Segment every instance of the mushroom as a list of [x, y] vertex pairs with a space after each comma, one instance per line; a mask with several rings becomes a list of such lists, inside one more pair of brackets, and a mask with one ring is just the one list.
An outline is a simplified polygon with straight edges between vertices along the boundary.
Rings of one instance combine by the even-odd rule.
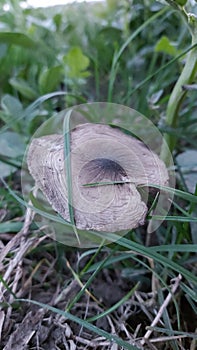
[[[70, 159], [72, 179], [72, 202], [75, 224], [78, 229], [111, 232], [116, 232], [124, 230], [132, 229], [144, 224], [148, 208], [146, 203], [149, 197], [143, 199], [137, 187], [144, 184], [148, 189], [149, 184], [162, 185], [166, 185], [168, 181], [168, 173], [164, 164], [155, 153], [150, 150], [143, 142], [125, 133], [117, 128], [102, 124], [85, 123], [77, 126], [70, 131]], [[27, 162], [30, 173], [34, 179], [37, 186], [43, 193], [54, 210], [60, 214], [65, 220], [70, 221], [67, 185], [67, 177], [65, 165], [64, 142], [64, 135], [56, 134], [52, 134], [33, 139], [28, 150]], [[102, 186], [97, 185], [91, 186], [83, 186], [89, 184], [103, 182]]]

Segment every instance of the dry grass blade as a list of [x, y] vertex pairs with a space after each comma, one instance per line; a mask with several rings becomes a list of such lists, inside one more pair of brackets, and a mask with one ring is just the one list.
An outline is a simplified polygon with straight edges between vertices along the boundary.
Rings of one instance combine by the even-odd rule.
[[[164, 311], [168, 305], [171, 299], [173, 294], [175, 294], [176, 291], [179, 285], [182, 278], [181, 274], [180, 276], [179, 274], [178, 277], [173, 280], [174, 283], [171, 289], [171, 291], [167, 296], [160, 308], [157, 314], [157, 315], [151, 324], [151, 328], [152, 327], [156, 326], [159, 321], [160, 320], [162, 316]], [[143, 346], [150, 337], [153, 331], [154, 330], [148, 330], [144, 336], [141, 342], [141, 343]]]
[[18, 246], [22, 236], [28, 235], [27, 234], [29, 230], [29, 227], [33, 219], [34, 214], [30, 208], [29, 207], [26, 211], [24, 224], [22, 228], [8, 243], [1, 251], [0, 254], [0, 269], [2, 268], [1, 264], [4, 259], [9, 252], [15, 247]]
[[[0, 283], [0, 299], [1, 303], [8, 302], [9, 306], [6, 313], [1, 310], [1, 325], [0, 330], [4, 329], [8, 329], [12, 312], [12, 307], [11, 305], [14, 300], [14, 295], [21, 296], [23, 291], [19, 286], [23, 274], [22, 269], [22, 263], [25, 256], [29, 250], [37, 246], [45, 237], [37, 238], [39, 237], [28, 237], [29, 229], [30, 225], [32, 222], [34, 214], [29, 207], [26, 211], [25, 217], [24, 224], [22, 228], [7, 244], [2, 250], [0, 255], [0, 259], [2, 275], [2, 280]], [[7, 297], [6, 295], [8, 290], [12, 293]], [[11, 251], [11, 258], [6, 258]], [[9, 344], [6, 348], [5, 349], [9, 349]]]

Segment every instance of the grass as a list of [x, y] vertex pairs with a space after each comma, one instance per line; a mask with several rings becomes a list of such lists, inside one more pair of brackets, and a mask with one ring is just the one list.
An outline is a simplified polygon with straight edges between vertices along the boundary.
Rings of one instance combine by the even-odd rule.
[[[197, 129], [195, 88], [196, 71], [183, 78], [183, 68], [188, 56], [195, 55], [196, 44], [191, 43], [191, 35], [185, 22], [181, 20], [179, 12], [183, 11], [182, 7], [177, 9], [177, 2], [173, 1], [178, 12], [167, 6], [151, 1], [146, 3], [134, 1], [131, 8], [119, 2], [91, 5], [87, 14], [85, 4], [59, 7], [54, 10], [21, 10], [16, 2], [12, 2], [9, 14], [2, 10], [0, 17], [3, 24], [3, 32], [9, 32], [9, 41], [7, 35], [0, 35], [0, 73], [2, 78], [0, 120], [1, 125], [0, 140], [0, 150], [10, 148], [10, 140], [5, 135], [8, 130], [20, 136], [24, 149], [28, 144], [35, 130], [53, 115], [58, 119], [58, 112], [81, 102], [102, 101], [115, 101], [136, 109], [155, 123], [173, 147], [172, 151], [176, 166], [176, 189], [161, 188], [175, 196], [168, 216], [158, 215], [152, 218], [150, 213], [145, 226], [128, 232], [123, 238], [114, 233], [100, 233], [76, 231], [72, 203], [72, 177], [69, 157], [67, 157], [66, 170], [68, 177], [70, 223], [66, 223], [60, 216], [45, 209], [31, 191], [28, 201], [23, 199], [20, 181], [20, 166], [23, 152], [12, 157], [4, 151], [0, 156], [0, 169], [2, 180], [0, 186], [0, 339], [1, 349], [55, 349], [156, 349], [194, 350], [197, 344], [196, 325], [197, 280], [196, 276], [197, 250], [196, 231], [196, 176], [196, 166], [192, 159], [188, 165], [178, 163], [177, 155], [194, 149]], [[68, 236], [77, 235], [76, 241], [85, 235], [87, 242], [92, 236], [100, 246], [83, 249], [67, 246], [50, 238], [42, 225], [34, 225], [40, 216], [66, 228]], [[180, 78], [192, 87], [181, 96], [181, 102], [175, 98], [176, 122], [169, 117], [172, 96], [176, 95], [176, 83]], [[77, 58], [73, 57], [75, 76], [68, 75], [74, 67], [64, 59], [72, 47], [78, 47], [77, 53], [84, 55], [89, 63], [85, 69], [77, 63]], [[70, 115], [66, 114], [62, 128], [65, 138], [66, 151], [70, 150]], [[53, 68], [59, 66], [60, 77], [49, 91], [49, 84], [43, 84], [43, 69], [49, 82], [52, 77]], [[169, 40], [169, 47], [174, 48], [175, 56], [170, 55], [165, 46], [159, 52], [155, 49], [164, 34]], [[155, 233], [148, 233], [148, 222], [150, 218], [163, 221]], [[16, 166], [16, 171], [4, 172], [3, 164]], [[189, 1], [186, 6], [187, 12], [196, 11], [196, 5], [191, 6]], [[38, 50], [33, 52], [30, 46], [39, 41]], [[33, 89], [32, 95], [24, 90], [28, 86]], [[95, 123], [99, 117], [95, 110]], [[48, 19], [53, 23], [47, 27]], [[120, 19], [128, 21], [123, 24]], [[15, 36], [20, 31], [20, 37]]]

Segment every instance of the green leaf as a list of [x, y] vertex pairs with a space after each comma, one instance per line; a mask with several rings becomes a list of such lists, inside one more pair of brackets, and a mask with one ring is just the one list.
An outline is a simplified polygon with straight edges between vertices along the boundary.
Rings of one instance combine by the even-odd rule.
[[65, 68], [68, 68], [68, 76], [71, 78], [85, 78], [89, 76], [90, 75], [89, 71], [85, 70], [89, 67], [90, 62], [89, 58], [85, 55], [83, 53], [80, 47], [74, 47], [72, 48], [71, 48], [67, 55], [66, 54], [63, 58], [63, 60], [67, 67]]
[[24, 80], [20, 78], [11, 78], [9, 81], [10, 84], [19, 92], [25, 97], [31, 100], [32, 100], [38, 97], [38, 95], [36, 91]]
[[175, 0], [175, 1], [178, 5], [183, 6], [187, 3], [187, 0]]
[[176, 56], [178, 54], [178, 50], [173, 46], [167, 36], [162, 36], [156, 44], [155, 48], [155, 52], [160, 52], [165, 53], [172, 56]]
[[16, 157], [22, 155], [23, 155], [25, 149], [25, 145], [21, 138], [21, 135], [18, 134], [10, 131], [4, 132], [6, 133], [1, 134], [0, 143], [0, 153], [1, 153], [5, 156], [12, 157]]
[[15, 118], [21, 115], [23, 111], [23, 108], [21, 102], [16, 98], [10, 95], [6, 94], [7, 95], [4, 95], [1, 101], [1, 106], [2, 108], [6, 113], [7, 114], [11, 116], [14, 116]]
[[35, 42], [26, 35], [22, 33], [5, 32], [1, 32], [0, 35], [0, 43], [12, 44], [26, 48], [32, 49], [36, 48], [36, 42]]
[[60, 30], [60, 29], [62, 22], [62, 14], [58, 13], [54, 15], [53, 20], [56, 26], [56, 29], [59, 30]]
[[39, 86], [41, 94], [44, 94], [49, 93], [55, 90], [58, 86], [62, 80], [63, 74], [63, 70], [61, 66], [56, 66], [45, 70], [40, 74], [39, 81]]
[[[5, 156], [14, 158], [15, 157], [19, 157], [17, 156], [23, 155], [25, 149], [25, 145], [22, 140], [20, 135], [16, 133], [9, 131], [8, 132], [2, 133], [0, 139], [0, 153], [1, 153]], [[9, 165], [4, 162], [0, 161], [0, 171], [1, 177], [5, 177], [8, 176], [17, 169], [16, 167]]]

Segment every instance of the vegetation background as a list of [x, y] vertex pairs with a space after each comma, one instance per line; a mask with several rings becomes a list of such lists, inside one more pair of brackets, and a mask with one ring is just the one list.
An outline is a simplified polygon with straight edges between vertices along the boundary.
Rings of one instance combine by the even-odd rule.
[[[2, 179], [0, 190], [0, 349], [8, 350], [37, 349], [155, 349], [195, 350], [196, 346], [196, 299], [197, 243], [196, 194], [197, 164], [196, 137], [197, 129], [196, 66], [183, 88], [184, 93], [178, 106], [178, 119], [175, 124], [167, 122], [166, 112], [173, 89], [183, 71], [189, 52], [196, 52], [195, 47], [191, 50], [191, 32], [182, 14], [185, 1], [161, 1], [109, 0], [99, 3], [82, 3], [43, 9], [23, 8], [18, 0], [0, 0], [0, 96], [1, 100], [0, 117], [0, 175]], [[175, 163], [178, 189], [169, 215], [153, 237], [147, 243], [146, 227], [134, 230], [115, 244], [97, 249], [78, 250], [69, 248], [51, 240], [33, 224], [31, 209], [25, 206], [21, 195], [20, 171], [25, 149], [38, 126], [57, 112], [76, 104], [97, 101], [115, 102], [134, 108], [152, 120], [156, 126], [176, 144], [172, 149]], [[187, 1], [185, 10], [197, 15], [197, 4], [193, 1]]]

